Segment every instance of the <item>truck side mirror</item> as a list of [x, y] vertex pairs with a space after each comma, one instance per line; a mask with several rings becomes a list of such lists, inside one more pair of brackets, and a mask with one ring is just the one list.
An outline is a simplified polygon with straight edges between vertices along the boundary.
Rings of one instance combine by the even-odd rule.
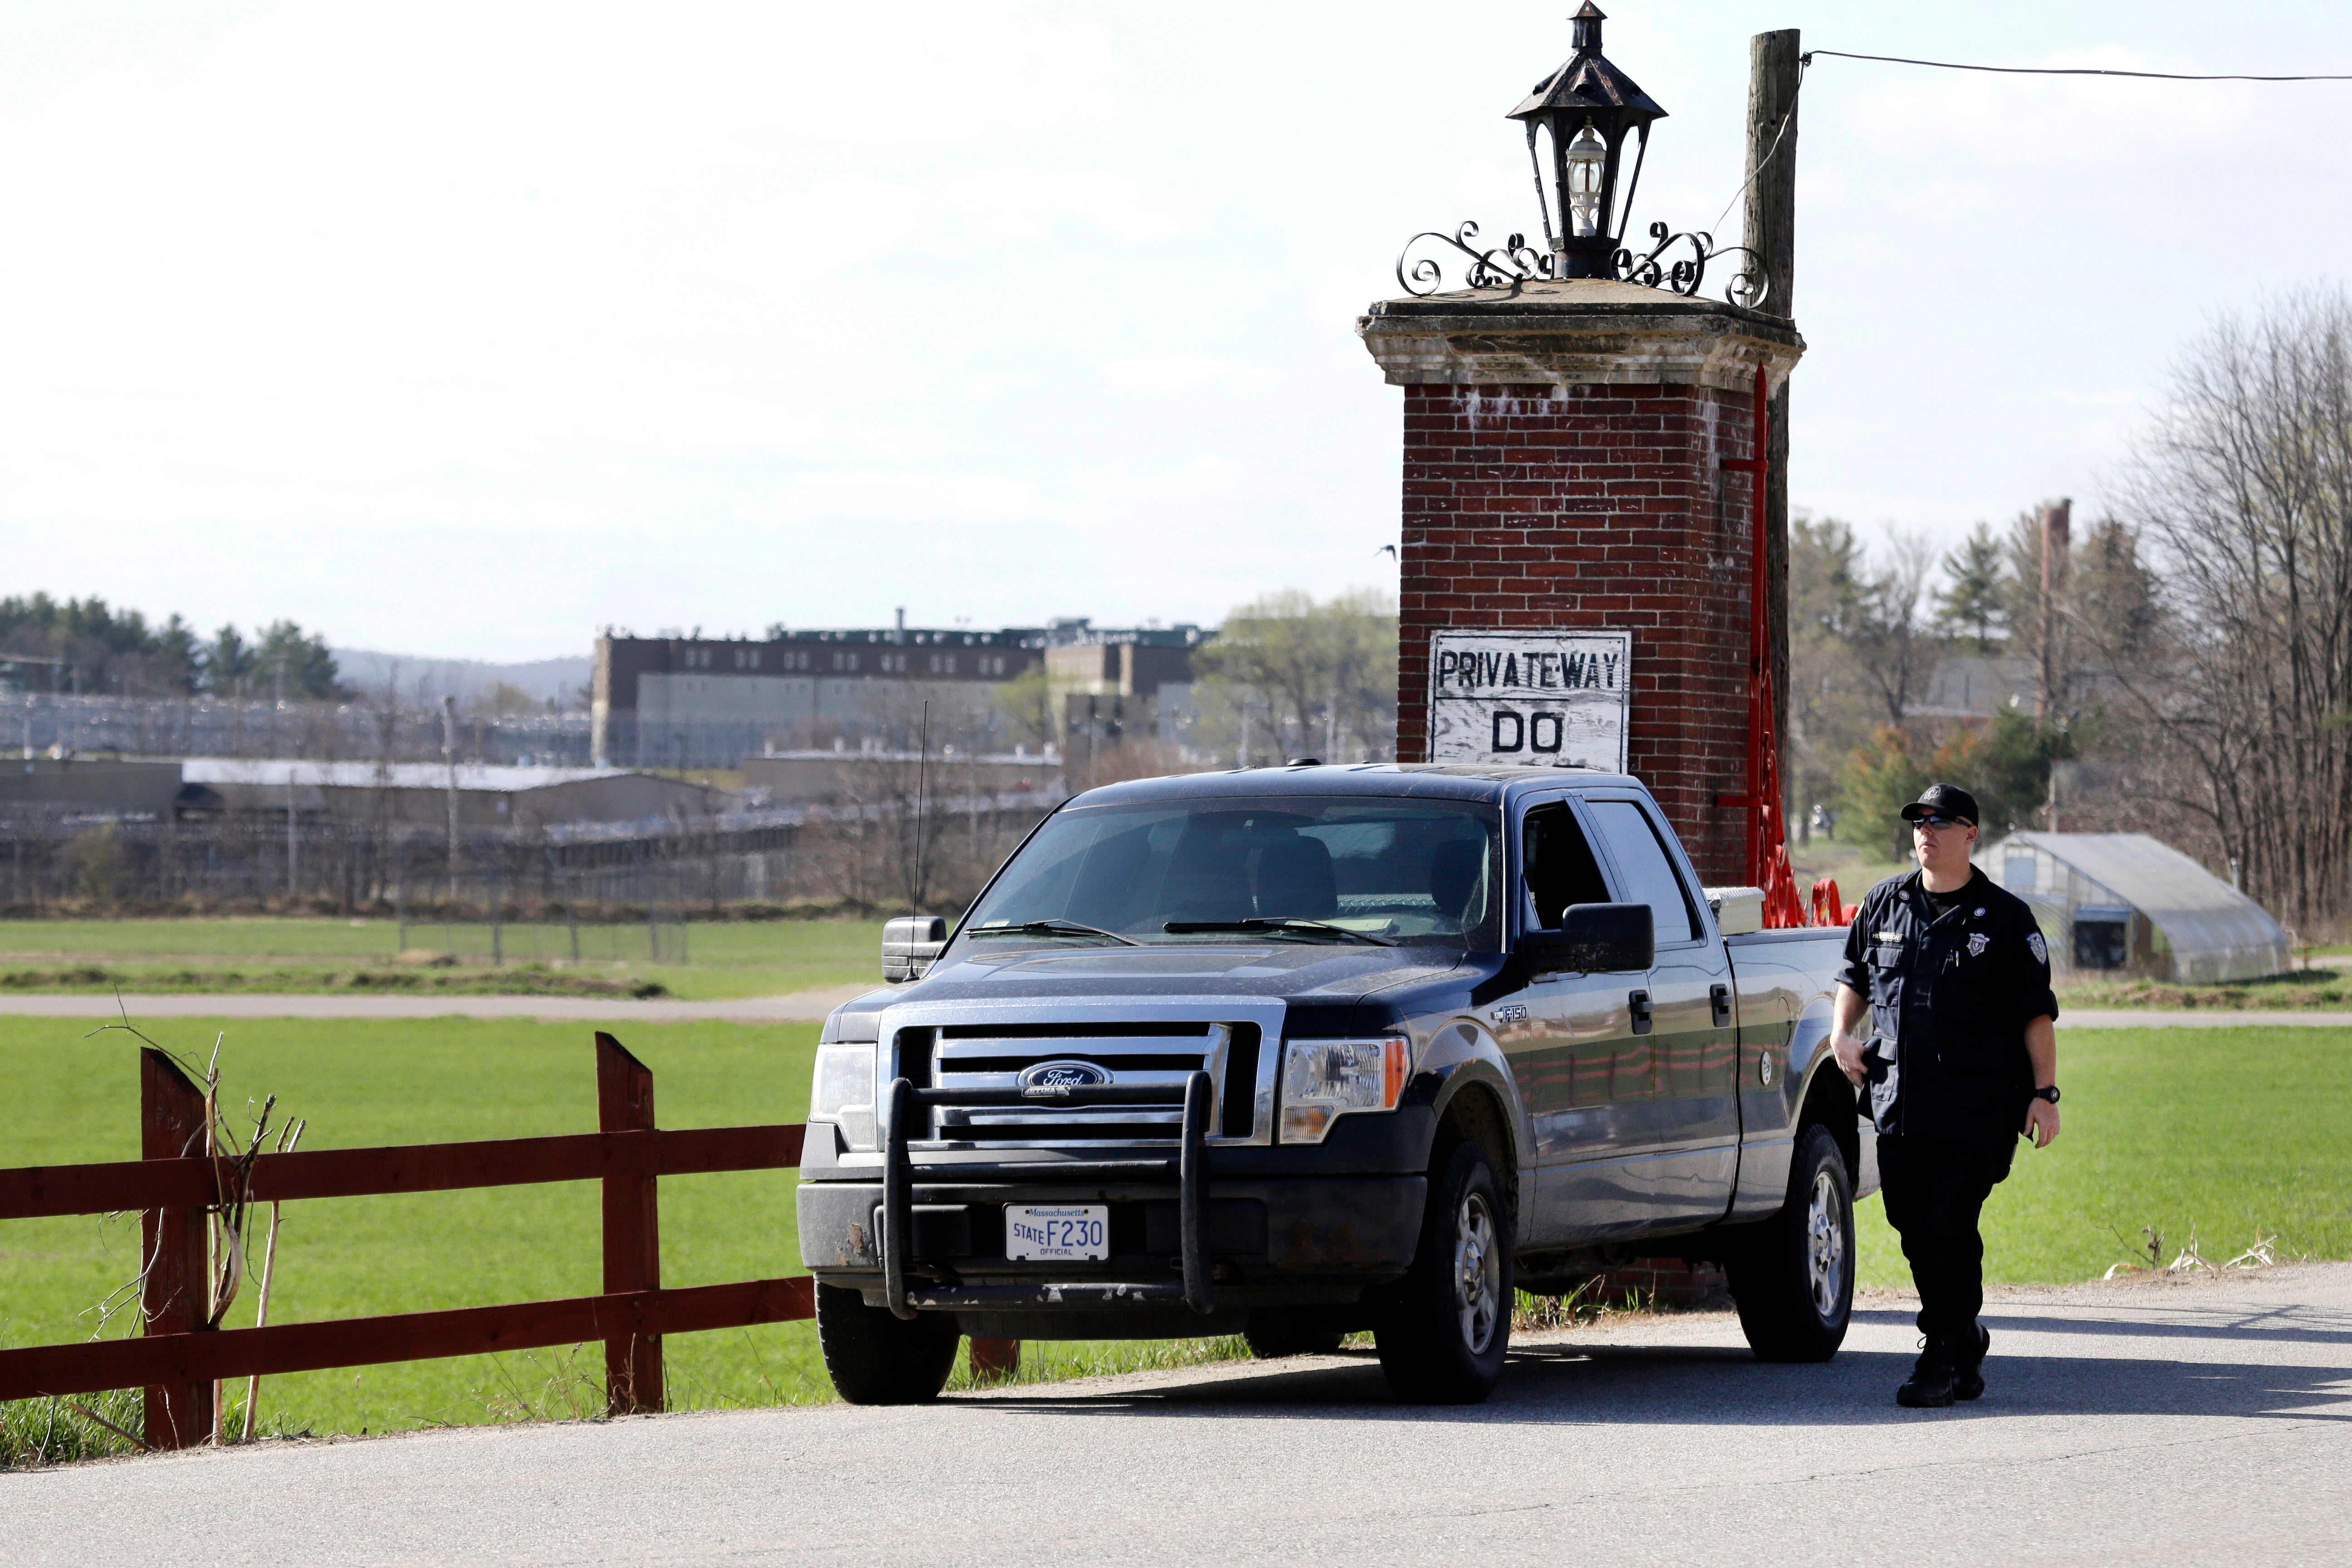
[[948, 921], [942, 917], [929, 914], [893, 918], [886, 922], [882, 942], [882, 973], [887, 984], [898, 984], [922, 978], [942, 950], [948, 939]]
[[1568, 906], [1558, 929], [1524, 931], [1517, 947], [1535, 973], [1611, 973], [1648, 970], [1654, 961], [1654, 916], [1647, 903], [1587, 903]]

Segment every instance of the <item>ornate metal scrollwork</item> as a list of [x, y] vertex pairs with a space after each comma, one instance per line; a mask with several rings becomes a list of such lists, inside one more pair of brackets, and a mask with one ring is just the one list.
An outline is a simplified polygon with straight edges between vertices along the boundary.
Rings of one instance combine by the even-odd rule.
[[[1654, 243], [1649, 251], [1637, 257], [1630, 248], [1620, 248], [1612, 259], [1614, 271], [1621, 279], [1688, 297], [1696, 296], [1702, 286], [1708, 265], [1719, 258], [1740, 256], [1748, 258], [1727, 283], [1726, 301], [1748, 310], [1760, 307], [1769, 292], [1769, 283], [1753, 251], [1744, 247], [1717, 248], [1710, 234], [1704, 231], [1675, 232], [1664, 221], [1652, 223], [1648, 233]], [[1689, 255], [1670, 260], [1662, 259], [1677, 244], [1688, 247]]]
[[1423, 240], [1434, 240], [1469, 258], [1464, 272], [1464, 287], [1474, 291], [1498, 288], [1515, 295], [1522, 284], [1552, 276], [1552, 258], [1528, 247], [1523, 234], [1512, 233], [1503, 246], [1482, 250], [1471, 243], [1480, 232], [1475, 222], [1465, 221], [1452, 236], [1430, 230], [1412, 237], [1399, 256], [1396, 271], [1399, 283], [1412, 297], [1426, 297], [1438, 291], [1444, 281], [1444, 268], [1438, 258], [1424, 256], [1409, 263], [1414, 247]]
[[[1640, 254], [1621, 247], [1611, 260], [1616, 279], [1689, 298], [1697, 295], [1711, 263], [1732, 256], [1745, 258], [1726, 285], [1725, 300], [1744, 309], [1760, 308], [1769, 294], [1769, 282], [1755, 254], [1746, 247], [1717, 247], [1706, 231], [1675, 232], [1664, 221], [1650, 225], [1651, 249]], [[1472, 291], [1498, 290], [1515, 296], [1525, 284], [1555, 278], [1556, 258], [1529, 247], [1523, 234], [1511, 234], [1502, 246], [1482, 249], [1474, 243], [1480, 230], [1475, 222], [1464, 222], [1451, 236], [1432, 230], [1412, 237], [1398, 258], [1395, 275], [1408, 295], [1423, 299], [1442, 289], [1446, 268], [1442, 255], [1413, 257], [1414, 247], [1426, 240], [1449, 248], [1463, 258], [1461, 287]], [[1687, 247], [1687, 254], [1669, 258], [1667, 253], [1678, 246]]]

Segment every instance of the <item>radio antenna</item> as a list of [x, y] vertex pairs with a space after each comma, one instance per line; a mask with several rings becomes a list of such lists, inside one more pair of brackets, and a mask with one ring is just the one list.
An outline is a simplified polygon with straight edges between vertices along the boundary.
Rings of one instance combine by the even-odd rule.
[[928, 741], [928, 700], [921, 704], [919, 735], [919, 763], [917, 807], [915, 826], [915, 874], [912, 889], [915, 903], [919, 905], [924, 901], [926, 889], [924, 885], [926, 864], [925, 821]]

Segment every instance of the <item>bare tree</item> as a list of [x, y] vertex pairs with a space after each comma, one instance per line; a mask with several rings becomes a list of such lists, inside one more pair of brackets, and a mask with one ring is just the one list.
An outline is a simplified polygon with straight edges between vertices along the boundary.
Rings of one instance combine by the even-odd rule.
[[2160, 550], [2171, 636], [2156, 640], [2117, 678], [2181, 758], [2192, 759], [2196, 788], [2187, 801], [2210, 820], [2226, 855], [2241, 863], [2248, 889], [2304, 931], [2341, 917], [2352, 853], [2352, 303], [2340, 289], [2309, 289], [2275, 300], [2252, 320], [2225, 316], [2189, 347], [2173, 372], [2168, 402], [2137, 447], [2128, 482], [2129, 512]]
[[1863, 657], [1862, 668], [1885, 712], [1885, 723], [1898, 729], [1905, 724], [1909, 709], [1924, 689], [1939, 646], [1921, 623], [1921, 605], [1933, 557], [1926, 540], [1917, 533], [1889, 528], [1886, 563], [1865, 581], [1860, 595], [1852, 642]]
[[1357, 588], [1321, 603], [1296, 589], [1273, 594], [1238, 608], [1228, 616], [1218, 638], [1194, 655], [1213, 742], [1238, 727], [1243, 712], [1255, 714], [1274, 731], [1261, 742], [1273, 754], [1317, 754], [1328, 761], [1384, 760], [1393, 754], [1398, 620], [1395, 606], [1374, 590]]

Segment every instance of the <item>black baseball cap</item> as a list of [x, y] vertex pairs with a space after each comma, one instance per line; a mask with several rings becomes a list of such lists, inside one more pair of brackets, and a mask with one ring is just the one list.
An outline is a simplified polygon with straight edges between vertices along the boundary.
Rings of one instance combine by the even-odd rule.
[[1939, 815], [1977, 826], [1979, 822], [1979, 809], [1974, 796], [1967, 791], [1948, 784], [1935, 783], [1927, 787], [1916, 801], [1904, 806], [1899, 814], [1906, 822], [1915, 822], [1924, 816]]

